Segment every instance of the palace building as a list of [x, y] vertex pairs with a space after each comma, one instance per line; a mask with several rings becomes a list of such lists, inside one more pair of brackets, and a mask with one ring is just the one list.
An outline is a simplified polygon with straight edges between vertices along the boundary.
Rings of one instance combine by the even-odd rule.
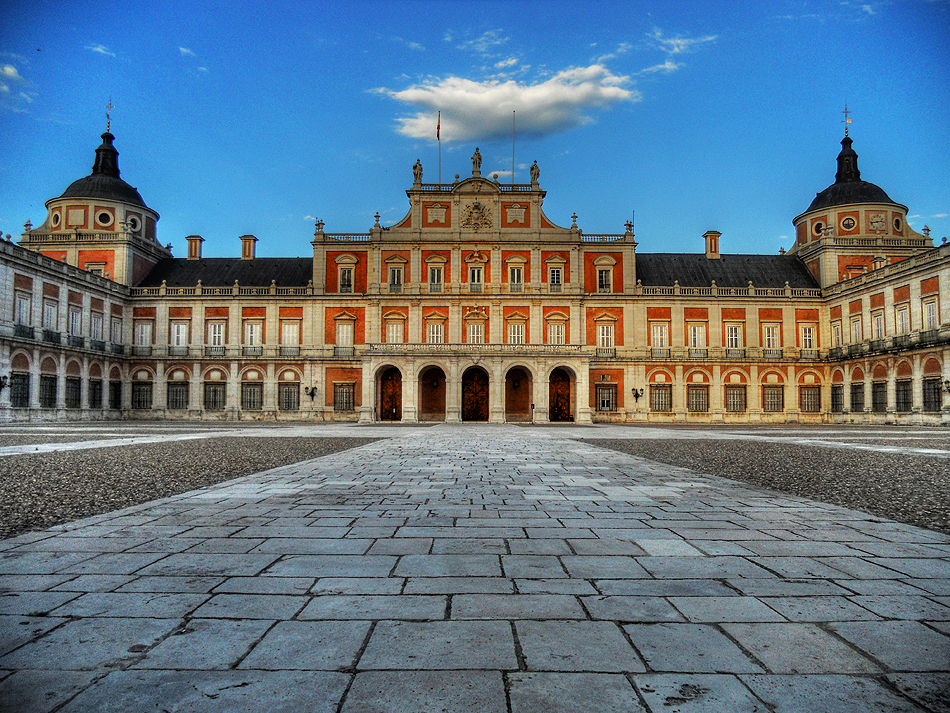
[[773, 256], [722, 253], [719, 233], [710, 229], [696, 254], [639, 253], [630, 222], [617, 234], [587, 233], [576, 224], [559, 226], [545, 215], [539, 167], [532, 165], [528, 184], [504, 184], [483, 175], [477, 148], [470, 176], [442, 184], [422, 182], [422, 165], [415, 163], [405, 216], [393, 225], [374, 224], [366, 233], [331, 233], [318, 221], [307, 258], [257, 258], [255, 236], [240, 236], [240, 257], [204, 257], [201, 236], [188, 236], [187, 257], [176, 258], [157, 239], [158, 214], [121, 178], [113, 135], [106, 130], [91, 172], [46, 203], [47, 215], [37, 228], [28, 223], [19, 244], [0, 240], [0, 420], [9, 421], [116, 419], [191, 419], [333, 421], [732, 423], [950, 423], [950, 244], [937, 245], [908, 226], [907, 208], [861, 177], [851, 139], [845, 132], [834, 181], [795, 219], [795, 245]]

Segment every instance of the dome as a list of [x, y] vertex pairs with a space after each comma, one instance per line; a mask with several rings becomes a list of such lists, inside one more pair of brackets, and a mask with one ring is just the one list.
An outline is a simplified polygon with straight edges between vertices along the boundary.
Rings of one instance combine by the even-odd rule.
[[102, 135], [103, 143], [96, 151], [96, 158], [91, 175], [74, 181], [59, 198], [90, 198], [122, 202], [147, 207], [138, 191], [119, 177], [118, 154], [112, 143], [115, 137], [108, 131]]
[[875, 184], [860, 180], [860, 172], [857, 165], [857, 153], [851, 148], [852, 140], [847, 134], [842, 141], [842, 149], [837, 158], [838, 167], [835, 183], [817, 194], [805, 213], [813, 211], [842, 205], [872, 203], [879, 204], [883, 203], [899, 205], [888, 197], [885, 191]]

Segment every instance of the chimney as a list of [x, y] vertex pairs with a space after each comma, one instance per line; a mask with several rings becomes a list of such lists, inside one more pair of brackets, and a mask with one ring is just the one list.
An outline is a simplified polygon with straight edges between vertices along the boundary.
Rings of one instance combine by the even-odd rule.
[[188, 251], [187, 260], [198, 260], [202, 258], [201, 251], [202, 253], [201, 243], [205, 242], [201, 236], [195, 235], [191, 235], [186, 238], [188, 245]]
[[717, 231], [707, 231], [703, 236], [705, 239], [705, 247], [707, 259], [720, 259], [719, 240], [722, 234]]
[[240, 237], [242, 244], [242, 249], [241, 260], [253, 260], [255, 257], [255, 245], [258, 240], [254, 235], [244, 235]]

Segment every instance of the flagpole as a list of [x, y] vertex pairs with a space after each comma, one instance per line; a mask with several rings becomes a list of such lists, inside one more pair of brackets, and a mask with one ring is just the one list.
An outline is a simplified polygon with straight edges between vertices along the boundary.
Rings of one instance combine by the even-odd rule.
[[513, 187], [515, 182], [514, 178], [515, 172], [515, 115], [516, 113], [513, 109], [513, 121], [512, 144], [512, 175], [511, 182]]
[[441, 187], [441, 140], [440, 135], [441, 115], [441, 111], [438, 112], [437, 129], [438, 155], [438, 182]]

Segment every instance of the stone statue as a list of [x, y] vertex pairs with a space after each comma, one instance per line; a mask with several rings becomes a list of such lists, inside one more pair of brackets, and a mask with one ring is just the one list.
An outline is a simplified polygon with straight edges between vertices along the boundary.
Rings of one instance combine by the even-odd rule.
[[480, 176], [480, 171], [482, 162], [482, 158], [478, 148], [476, 147], [475, 151], [472, 157], [473, 167], [473, 176]]
[[417, 159], [416, 163], [413, 166], [414, 184], [421, 184], [423, 172], [421, 161]]
[[539, 179], [540, 171], [536, 159], [530, 168], [530, 176], [532, 184], [537, 184]]

